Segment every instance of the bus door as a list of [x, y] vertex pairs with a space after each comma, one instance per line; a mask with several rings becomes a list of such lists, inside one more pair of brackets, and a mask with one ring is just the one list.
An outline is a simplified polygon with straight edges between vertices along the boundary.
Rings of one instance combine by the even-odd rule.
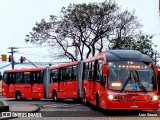
[[[42, 80], [41, 75], [41, 71], [36, 71], [38, 72], [31, 72], [31, 91], [32, 93], [36, 93], [36, 94], [33, 94], [37, 96], [38, 94], [37, 93], [40, 93], [42, 92], [42, 87], [41, 80], [42, 82], [41, 78]], [[40, 94], [39, 94], [40, 96], [42, 95]], [[35, 96], [33, 96], [33, 97], [34, 97]]]
[[16, 75], [15, 77], [15, 73], [8, 73], [8, 92], [10, 93], [14, 93], [15, 92], [14, 88], [15, 80]]
[[95, 80], [93, 79], [94, 69], [94, 62], [92, 61], [93, 62], [89, 62], [88, 65], [88, 90], [87, 91], [89, 92], [88, 96], [91, 97], [92, 97], [94, 92], [94, 88]]
[[98, 68], [98, 60], [96, 60], [92, 62], [92, 66], [93, 70], [92, 68], [93, 76], [93, 86], [92, 95], [95, 95], [97, 91], [98, 86], [97, 88], [98, 84], [97, 80]]
[[65, 90], [64, 81], [64, 76], [65, 68], [60, 68], [59, 70], [58, 83], [58, 97], [62, 98], [66, 98], [64, 97], [65, 93], [64, 95]]
[[104, 88], [105, 82], [103, 83], [99, 81], [106, 81], [104, 79], [106, 78], [103, 77], [102, 70], [102, 66], [104, 63], [104, 62], [103, 58], [99, 58], [101, 59], [95, 60], [94, 65], [94, 71], [93, 69], [94, 73], [93, 78], [95, 80], [95, 84], [93, 86], [93, 94], [94, 94], [98, 91], [96, 90], [100, 90], [103, 86]]
[[76, 72], [76, 66], [69, 66], [71, 67], [66, 67], [65, 73], [64, 77], [65, 75], [64, 80], [65, 78], [64, 84], [64, 88], [65, 92], [64, 93], [67, 98], [73, 98], [77, 97], [77, 87]]
[[31, 76], [30, 72], [24, 72], [23, 77], [23, 93], [24, 93], [26, 97], [31, 97]]

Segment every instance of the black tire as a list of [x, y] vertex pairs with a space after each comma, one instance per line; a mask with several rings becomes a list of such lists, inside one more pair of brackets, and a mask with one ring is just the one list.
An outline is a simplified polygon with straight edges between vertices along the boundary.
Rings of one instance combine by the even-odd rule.
[[39, 98], [31, 98], [35, 101], [39, 101], [41, 99]]
[[83, 99], [81, 98], [72, 99], [75, 101], [73, 102], [82, 103]]
[[25, 101], [27, 98], [21, 98], [21, 100]]
[[15, 99], [18, 101], [22, 100], [21, 95], [21, 94], [18, 90], [15, 94]]
[[57, 94], [57, 92], [55, 90], [52, 95], [53, 97], [53, 101], [58, 101]]
[[96, 107], [99, 108], [99, 96], [100, 95], [96, 94]]

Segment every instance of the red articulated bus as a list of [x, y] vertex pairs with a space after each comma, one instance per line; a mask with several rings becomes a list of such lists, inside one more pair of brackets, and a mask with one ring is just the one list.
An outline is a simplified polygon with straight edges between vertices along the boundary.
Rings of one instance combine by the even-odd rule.
[[78, 94], [77, 87], [79, 82], [77, 82], [77, 69], [78, 61], [74, 62], [62, 64], [44, 68], [28, 68], [22, 69], [6, 70], [4, 71], [2, 83], [2, 95], [9, 98], [14, 98], [14, 96], [16, 100], [24, 100], [28, 98], [32, 98], [36, 100], [38, 100], [42, 98], [51, 98], [55, 101], [58, 99], [62, 99], [69, 98], [76, 99], [78, 98]]
[[16, 100], [19, 100], [29, 98], [38, 99], [43, 98], [44, 94], [43, 79], [43, 74], [44, 68], [26, 68], [22, 69], [6, 70], [5, 70], [3, 75], [2, 86], [2, 95], [7, 97], [10, 98], [14, 98], [14, 96]]
[[[84, 60], [52, 66], [46, 68], [42, 68], [14, 70], [8, 70], [4, 72], [2, 84], [2, 95], [8, 97], [14, 97], [18, 100], [20, 98], [52, 98], [55, 102], [59, 99], [71, 98], [76, 100], [83, 99], [84, 103], [88, 102], [98, 107], [109, 110], [158, 110], [158, 71], [157, 67], [153, 64], [152, 59], [148, 56], [138, 51], [132, 50], [108, 50], [108, 51], [100, 53], [93, 57]], [[38, 76], [37, 82], [33, 82], [34, 74], [35, 72], [39, 73], [40, 79]], [[26, 77], [29, 73], [29, 82], [24, 82]], [[12, 75], [14, 75], [15, 79], [11, 78]], [[23, 75], [21, 78], [19, 74]]]
[[55, 101], [58, 99], [70, 98], [74, 99], [78, 98], [77, 83], [78, 85], [77, 78], [77, 66], [78, 62], [71, 62], [71, 63], [56, 65], [58, 66], [52, 66], [48, 68], [50, 72], [50, 76], [47, 78], [50, 78], [49, 82], [48, 86], [49, 90], [49, 98], [53, 98], [54, 102]]
[[86, 101], [91, 103], [99, 107], [110, 110], [157, 110], [158, 108], [158, 83], [157, 81], [158, 71], [157, 67], [153, 65], [152, 60], [151, 58], [146, 55], [143, 54], [138, 51], [132, 50], [108, 50], [108, 51], [100, 53], [97, 55], [91, 58], [84, 60], [83, 61], [83, 73], [82, 77], [83, 83], [82, 91], [82, 96], [85, 100]]

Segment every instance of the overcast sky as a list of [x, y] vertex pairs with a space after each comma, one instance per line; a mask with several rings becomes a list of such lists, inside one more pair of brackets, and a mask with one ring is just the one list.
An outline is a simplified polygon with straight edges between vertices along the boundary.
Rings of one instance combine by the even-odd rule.
[[[0, 0], [0, 51], [0, 55], [3, 54], [7, 54], [9, 51], [8, 47], [19, 47], [34, 46], [31, 44], [25, 44], [24, 40], [27, 33], [28, 34], [31, 30], [32, 32], [32, 27], [34, 27], [36, 22], [40, 22], [42, 18], [46, 19], [47, 20], [49, 19], [49, 15], [56, 15], [60, 11], [61, 7], [70, 5], [69, 4], [69, 3], [100, 2], [104, 1], [102, 0], [50, 0]], [[141, 21], [143, 28], [142, 30], [147, 34], [155, 34], [160, 33], [160, 18], [158, 8], [158, 0], [116, 0], [119, 5], [122, 6], [122, 9], [136, 10], [136, 14]], [[46, 46], [42, 49], [41, 49], [37, 47], [35, 48], [23, 48], [17, 50], [20, 52], [15, 54], [15, 59], [17, 59], [18, 60], [21, 55], [25, 56], [32, 61], [51, 61], [51, 58], [47, 57], [48, 53]], [[155, 48], [160, 51], [160, 41], [159, 43], [160, 36], [156, 35], [158, 36], [154, 37], [153, 42], [159, 47]], [[33, 55], [37, 54], [37, 56], [36, 57]], [[1, 62], [0, 62], [1, 65], [3, 63]]]

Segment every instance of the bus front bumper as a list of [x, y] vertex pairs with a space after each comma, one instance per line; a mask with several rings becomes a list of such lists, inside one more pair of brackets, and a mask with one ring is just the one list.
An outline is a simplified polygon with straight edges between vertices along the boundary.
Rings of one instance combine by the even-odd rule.
[[158, 102], [156, 101], [152, 102], [154, 101], [147, 102], [145, 101], [108, 101], [106, 105], [107, 109], [114, 110], [158, 110]]

